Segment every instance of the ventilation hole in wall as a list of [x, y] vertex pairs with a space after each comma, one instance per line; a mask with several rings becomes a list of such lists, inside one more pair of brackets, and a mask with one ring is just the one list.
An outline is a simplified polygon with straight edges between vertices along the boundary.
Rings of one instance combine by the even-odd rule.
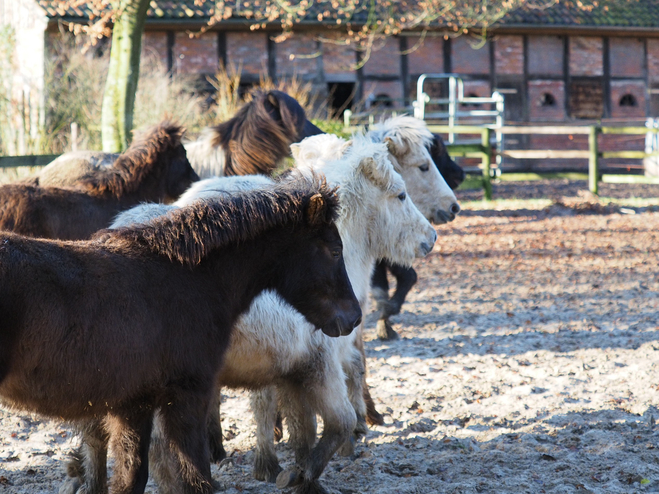
[[[466, 108], [476, 108], [480, 105], [476, 103], [471, 103], [467, 102], [462, 105]], [[477, 98], [480, 96], [472, 91], [465, 96], [465, 98]]]
[[389, 108], [393, 107], [394, 105], [393, 99], [387, 94], [383, 93], [381, 93], [376, 95], [373, 101], [373, 105], [382, 107]]
[[631, 107], [636, 107], [638, 103], [634, 95], [627, 93], [620, 98], [619, 102], [619, 106], [624, 107], [622, 106]]
[[556, 100], [554, 96], [550, 93], [543, 93], [541, 97], [540, 98], [540, 106], [543, 107], [555, 107], [556, 105]]

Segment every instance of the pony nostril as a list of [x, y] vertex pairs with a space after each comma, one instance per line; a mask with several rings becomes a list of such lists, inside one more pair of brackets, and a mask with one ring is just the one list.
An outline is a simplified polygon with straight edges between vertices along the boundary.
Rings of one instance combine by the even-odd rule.
[[460, 211], [461, 209], [459, 204], [457, 203], [453, 203], [450, 208], [450, 212], [455, 215], [457, 215]]
[[354, 322], [352, 328], [356, 328], [357, 327], [361, 324], [362, 320], [362, 316], [360, 315]]

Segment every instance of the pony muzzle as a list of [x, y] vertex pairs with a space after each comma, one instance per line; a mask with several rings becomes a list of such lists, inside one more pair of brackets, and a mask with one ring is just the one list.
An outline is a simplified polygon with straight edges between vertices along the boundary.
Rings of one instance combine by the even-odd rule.
[[436, 224], [444, 224], [453, 221], [461, 210], [460, 206], [456, 201], [450, 205], [448, 209], [439, 208], [435, 210], [432, 218], [429, 218], [430, 221]]
[[355, 328], [361, 324], [362, 320], [362, 314], [361, 309], [357, 303], [357, 306], [349, 311], [343, 312], [335, 317], [329, 325], [321, 328], [324, 334], [331, 337], [336, 337], [349, 335], [353, 330]]
[[424, 257], [429, 254], [432, 250], [435, 243], [437, 239], [437, 235], [436, 230], [432, 229], [428, 238], [424, 241], [419, 244], [415, 253], [415, 257], [419, 258]]

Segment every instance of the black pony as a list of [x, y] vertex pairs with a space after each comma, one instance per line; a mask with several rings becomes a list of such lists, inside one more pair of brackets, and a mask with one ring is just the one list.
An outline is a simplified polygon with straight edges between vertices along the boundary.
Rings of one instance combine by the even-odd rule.
[[154, 414], [157, 410], [177, 467], [181, 492], [188, 494], [210, 494], [212, 490], [209, 450], [206, 426], [218, 374], [236, 319], [264, 289], [274, 289], [312, 324], [330, 336], [348, 335], [361, 319], [361, 311], [350, 284], [343, 261], [341, 240], [335, 222], [339, 204], [335, 193], [322, 182], [299, 180], [287, 185], [241, 194], [222, 200], [199, 202], [143, 226], [101, 232], [93, 241], [68, 242], [28, 238], [12, 233], [0, 233], [0, 396], [9, 406], [67, 420], [100, 422], [116, 458], [110, 492], [114, 494], [143, 494], [148, 478], [148, 453]]
[[[372, 277], [372, 287], [377, 289], [373, 294], [387, 294], [386, 298], [376, 297], [376, 310], [378, 315], [377, 332], [378, 338], [384, 340], [398, 339], [398, 334], [394, 331], [389, 321], [389, 317], [399, 313], [406, 296], [417, 280], [416, 271], [411, 267], [404, 267], [381, 259], [376, 265]], [[442, 138], [438, 134], [433, 134], [433, 143], [430, 149], [431, 156], [439, 171], [451, 189], [455, 190], [465, 180], [465, 171], [452, 160], [448, 153]], [[392, 297], [388, 299], [389, 285], [387, 277], [387, 270], [396, 278], [396, 288]]]

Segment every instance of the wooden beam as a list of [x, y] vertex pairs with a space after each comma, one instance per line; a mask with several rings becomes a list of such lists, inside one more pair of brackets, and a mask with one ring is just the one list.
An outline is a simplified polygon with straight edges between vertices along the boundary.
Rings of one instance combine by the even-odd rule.
[[605, 183], [633, 184], [637, 183], [654, 184], [659, 184], [659, 177], [647, 177], [643, 175], [624, 175], [610, 174], [606, 174], [601, 176], [601, 181]]
[[588, 150], [505, 150], [498, 153], [501, 154], [499, 155], [519, 159], [588, 159], [591, 155]]
[[29, 167], [45, 166], [61, 155], [29, 155], [27, 156], [22, 156], [0, 157], [0, 168]]

